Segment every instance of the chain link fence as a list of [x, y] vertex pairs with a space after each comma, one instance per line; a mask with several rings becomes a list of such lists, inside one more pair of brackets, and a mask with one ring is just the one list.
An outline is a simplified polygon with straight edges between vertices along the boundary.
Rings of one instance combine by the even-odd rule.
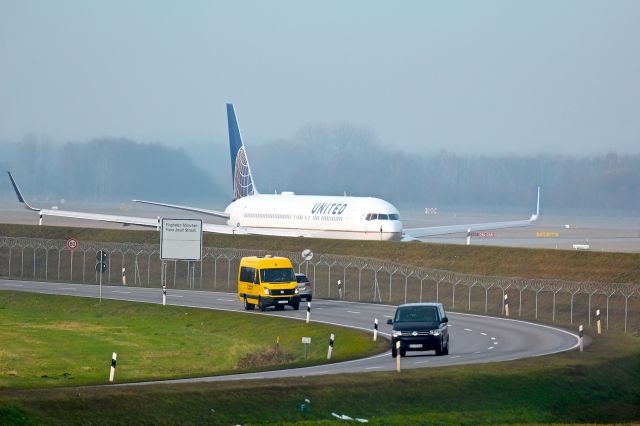
[[[310, 261], [305, 261], [299, 253], [290, 252], [204, 247], [202, 262], [169, 261], [167, 265], [166, 282], [169, 288], [235, 292], [239, 261], [243, 256], [271, 254], [290, 258], [298, 271], [305, 273], [312, 280], [315, 298], [340, 298], [351, 301], [396, 304], [409, 302], [436, 301], [442, 302], [448, 310], [501, 316], [505, 314], [505, 294], [509, 304], [511, 317], [563, 324], [584, 324], [589, 327], [595, 326], [595, 312], [600, 309], [604, 328], [638, 332], [640, 328], [640, 284], [624, 284], [479, 276], [413, 266], [369, 258], [316, 253]], [[96, 284], [100, 281], [96, 267], [96, 253], [104, 249], [108, 254], [103, 284], [149, 287], [161, 287], [161, 261], [159, 257], [159, 245], [146, 244], [83, 242], [74, 251], [67, 248], [65, 240], [0, 237], [0, 277], [9, 279]]]

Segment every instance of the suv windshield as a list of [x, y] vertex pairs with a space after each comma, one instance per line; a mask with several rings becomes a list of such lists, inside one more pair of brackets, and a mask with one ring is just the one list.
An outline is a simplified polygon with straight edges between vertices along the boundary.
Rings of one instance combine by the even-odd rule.
[[267, 269], [260, 269], [260, 276], [261, 282], [279, 283], [286, 282], [290, 282], [295, 281], [294, 272], [292, 268], [271, 268]]
[[305, 275], [301, 274], [296, 274], [296, 279], [298, 283], [304, 282], [308, 282], [309, 281], [307, 277]]
[[397, 310], [396, 315], [394, 322], [437, 322], [438, 318], [437, 307], [433, 306], [407, 306]]

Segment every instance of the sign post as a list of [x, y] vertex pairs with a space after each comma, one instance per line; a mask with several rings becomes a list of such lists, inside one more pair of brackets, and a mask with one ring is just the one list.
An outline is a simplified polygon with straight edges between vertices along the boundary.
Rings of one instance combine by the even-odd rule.
[[[160, 232], [161, 242], [160, 247], [161, 269], [161, 284], [163, 291], [163, 305], [166, 304], [166, 260], [183, 261], [188, 261], [187, 277], [190, 288], [193, 279], [191, 268], [191, 262], [196, 261], [201, 261], [202, 257], [202, 219], [168, 219], [162, 218]], [[195, 272], [195, 265], [193, 269]]]
[[108, 253], [104, 250], [99, 250], [96, 254], [96, 258], [97, 262], [95, 267], [96, 271], [99, 275], [99, 286], [100, 302], [101, 304], [102, 288], [102, 275], [107, 269], [106, 262], [108, 258]]
[[304, 344], [305, 352], [305, 361], [307, 358], [307, 347], [311, 342], [311, 337], [302, 337], [302, 343]]

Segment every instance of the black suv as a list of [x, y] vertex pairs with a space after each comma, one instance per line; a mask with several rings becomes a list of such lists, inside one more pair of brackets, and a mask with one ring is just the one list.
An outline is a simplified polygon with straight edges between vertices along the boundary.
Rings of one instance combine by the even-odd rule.
[[397, 307], [393, 320], [389, 319], [387, 323], [393, 325], [392, 338], [392, 357], [397, 357], [396, 342], [400, 341], [400, 356], [406, 356], [406, 351], [420, 351], [435, 350], [436, 355], [447, 355], [449, 351], [448, 319], [441, 303], [408, 303]]

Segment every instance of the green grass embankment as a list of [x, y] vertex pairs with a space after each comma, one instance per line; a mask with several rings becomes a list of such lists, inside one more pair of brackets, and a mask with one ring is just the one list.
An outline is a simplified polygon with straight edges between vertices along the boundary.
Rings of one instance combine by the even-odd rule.
[[[6, 424], [244, 424], [356, 424], [334, 419], [331, 412], [367, 419], [371, 425], [434, 425], [589, 423], [633, 423], [640, 420], [640, 338], [636, 336], [610, 335], [598, 338], [582, 353], [576, 351], [532, 359], [493, 364], [451, 367], [383, 373], [341, 375], [272, 381], [162, 385], [128, 388], [67, 388], [0, 392], [0, 418], [9, 419]], [[299, 408], [306, 398], [312, 402], [302, 413]]]
[[[205, 234], [204, 246], [272, 250], [281, 250], [297, 252], [309, 247], [313, 252], [376, 258], [411, 265], [488, 276], [561, 279], [575, 281], [595, 281], [615, 283], [640, 283], [640, 253], [612, 253], [523, 248], [392, 242], [336, 240]], [[0, 235], [7, 236], [64, 239], [72, 236], [85, 241], [149, 243], [159, 244], [159, 234], [155, 231], [116, 230], [0, 224]]]
[[[72, 297], [1, 291], [0, 299], [0, 389], [51, 387], [107, 383], [112, 351], [118, 353], [117, 382], [139, 381], [214, 375], [325, 363], [329, 335], [335, 332], [337, 342], [332, 360], [339, 361], [366, 356], [388, 349], [384, 341], [372, 342], [370, 334], [354, 330], [269, 316], [128, 302]], [[301, 336], [313, 338], [305, 361]], [[279, 335], [279, 352], [275, 351], [276, 340]]]

